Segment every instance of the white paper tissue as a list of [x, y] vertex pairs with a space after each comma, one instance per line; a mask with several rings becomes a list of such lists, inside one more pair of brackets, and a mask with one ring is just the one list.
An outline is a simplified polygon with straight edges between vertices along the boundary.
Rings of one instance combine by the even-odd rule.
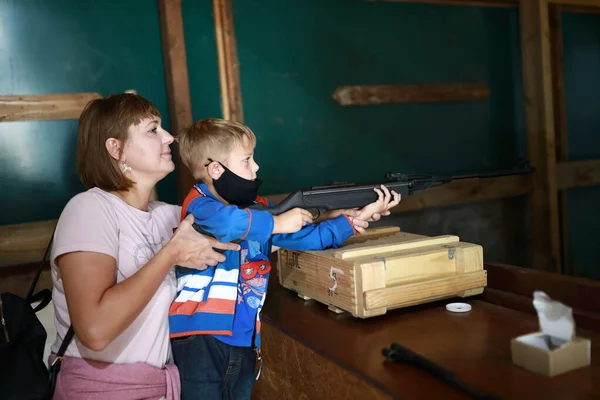
[[541, 331], [543, 332], [548, 347], [553, 348], [563, 345], [572, 341], [575, 334], [575, 327], [572, 309], [564, 304], [560, 302], [552, 300], [547, 294], [541, 291], [534, 291], [533, 305], [537, 312]]

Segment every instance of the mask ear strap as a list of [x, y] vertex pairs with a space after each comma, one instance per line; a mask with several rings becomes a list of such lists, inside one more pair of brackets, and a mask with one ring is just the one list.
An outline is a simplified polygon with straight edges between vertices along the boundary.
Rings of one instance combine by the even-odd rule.
[[214, 160], [213, 160], [210, 158], [208, 158], [209, 163], [204, 165], [206, 166], [204, 167], [208, 167]]

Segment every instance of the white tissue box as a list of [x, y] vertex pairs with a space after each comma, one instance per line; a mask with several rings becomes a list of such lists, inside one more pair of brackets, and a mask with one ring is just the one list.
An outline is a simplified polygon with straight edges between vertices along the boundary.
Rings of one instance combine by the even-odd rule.
[[549, 348], [544, 339], [544, 333], [537, 332], [520, 336], [511, 340], [511, 354], [513, 363], [535, 373], [551, 377], [590, 365], [591, 355], [591, 343], [589, 339], [575, 336], [571, 341], [551, 350]]

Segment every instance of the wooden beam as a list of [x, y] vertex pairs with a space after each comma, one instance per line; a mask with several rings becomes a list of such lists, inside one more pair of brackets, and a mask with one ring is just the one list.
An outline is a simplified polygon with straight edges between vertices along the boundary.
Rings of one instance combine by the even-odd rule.
[[585, 7], [581, 6], [559, 5], [555, 5], [556, 7], [560, 7], [561, 11], [564, 13], [570, 13], [591, 14], [600, 14], [600, 7]]
[[492, 263], [486, 262], [484, 268], [488, 274], [488, 284], [480, 299], [505, 307], [512, 308], [535, 315], [536, 313], [532, 303], [534, 291], [538, 290], [546, 293], [554, 300], [562, 302], [572, 308], [573, 314], [577, 328], [596, 330], [600, 330], [600, 303], [594, 301], [600, 288], [600, 282], [590, 279], [559, 274], [534, 271], [530, 268], [516, 267], [498, 263]]
[[9, 225], [0, 226], [0, 267], [38, 262], [41, 261], [57, 222], [57, 220], [44, 221]]
[[[176, 137], [189, 128], [193, 122], [192, 109], [189, 84], [182, 15], [181, 0], [158, 0], [162, 48], [165, 68], [165, 73], [171, 125], [171, 133]], [[196, 183], [190, 171], [181, 162], [178, 145], [175, 143], [173, 147], [173, 153], [176, 170], [179, 199], [181, 203], [191, 187]]]
[[533, 191], [531, 196], [533, 269], [561, 272], [561, 253], [556, 176], [555, 131], [554, 124], [552, 79], [548, 4], [546, 0], [529, 0], [520, 2], [519, 12], [523, 83], [528, 158], [537, 170], [533, 177]]
[[65, 93], [63, 94], [18, 95], [0, 96], [0, 122], [42, 120], [55, 120], [78, 119], [82, 111], [89, 101], [102, 97], [97, 93]]
[[600, 185], [600, 159], [596, 159], [594, 160], [577, 161], [565, 162], [561, 162], [557, 164], [556, 172], [557, 186], [559, 190], [563, 190], [571, 188], [596, 185]]
[[232, 0], [213, 0], [213, 5], [218, 59], [221, 94], [222, 113], [224, 119], [234, 121], [243, 122], [243, 110], [240, 83], [239, 64], [237, 53], [237, 47], [234, 22]]
[[[6, 292], [10, 292], [22, 297], [26, 297], [39, 267], [43, 253], [39, 259], [32, 263], [1, 267], [0, 270], [0, 293]], [[45, 262], [36, 285], [34, 293], [36, 293], [43, 289], [47, 289], [52, 290], [53, 287], [49, 262]]]
[[[469, 6], [498, 7], [518, 7], [520, 2], [529, 0], [365, 0], [363, 1], [377, 2], [415, 3], [432, 4], [446, 5]], [[600, 8], [600, 0], [549, 0], [549, 4], [565, 5], [574, 6], [596, 8]]]
[[447, 84], [426, 84], [388, 85], [368, 85], [340, 86], [333, 92], [332, 96], [340, 105], [344, 106], [401, 103], [449, 102], [470, 101], [483, 100], [489, 96], [489, 89], [485, 83], [451, 83]]
[[447, 5], [470, 6], [499, 7], [518, 7], [518, 0], [366, 0], [364, 1], [377, 2], [387, 2], [410, 3], [415, 3], [436, 4]]
[[[549, 21], [552, 77], [553, 95], [554, 124], [556, 140], [556, 158], [557, 162], [563, 162], [568, 160], [568, 147], [566, 109], [564, 82], [562, 24], [562, 6], [549, 5]], [[569, 274], [574, 272], [570, 266], [568, 246], [569, 240], [567, 197], [566, 191], [562, 191], [558, 193], [560, 228], [561, 260], [562, 272]]]
[[[424, 210], [430, 208], [473, 203], [483, 201], [522, 196], [531, 192], [531, 178], [528, 174], [495, 178], [460, 180], [436, 187], [431, 188], [420, 194], [410, 196], [402, 201], [396, 208], [392, 209], [392, 214]], [[0, 266], [15, 265], [36, 262], [41, 260], [55, 225], [56, 220], [12, 225], [0, 226]], [[282, 201], [288, 194], [269, 195], [270, 200], [276, 204]]]
[[[532, 177], [528, 175], [516, 175], [496, 178], [458, 180], [445, 185], [433, 187], [419, 194], [413, 195], [401, 200], [400, 204], [392, 210], [392, 213], [400, 213], [418, 211], [430, 208], [473, 203], [483, 201], [522, 196], [530, 193], [532, 186], [531, 181]], [[276, 204], [280, 203], [289, 193], [269, 196], [269, 200]]]
[[585, 7], [596, 8], [600, 8], [600, 0], [548, 0], [549, 5], [550, 4], [570, 6]]

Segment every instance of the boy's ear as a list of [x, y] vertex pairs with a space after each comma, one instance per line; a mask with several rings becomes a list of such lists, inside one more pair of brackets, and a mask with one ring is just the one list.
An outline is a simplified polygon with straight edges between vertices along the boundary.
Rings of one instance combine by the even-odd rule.
[[215, 180], [219, 179], [222, 174], [223, 174], [224, 170], [218, 162], [212, 162], [211, 161], [207, 168], [208, 174], [213, 180]]

